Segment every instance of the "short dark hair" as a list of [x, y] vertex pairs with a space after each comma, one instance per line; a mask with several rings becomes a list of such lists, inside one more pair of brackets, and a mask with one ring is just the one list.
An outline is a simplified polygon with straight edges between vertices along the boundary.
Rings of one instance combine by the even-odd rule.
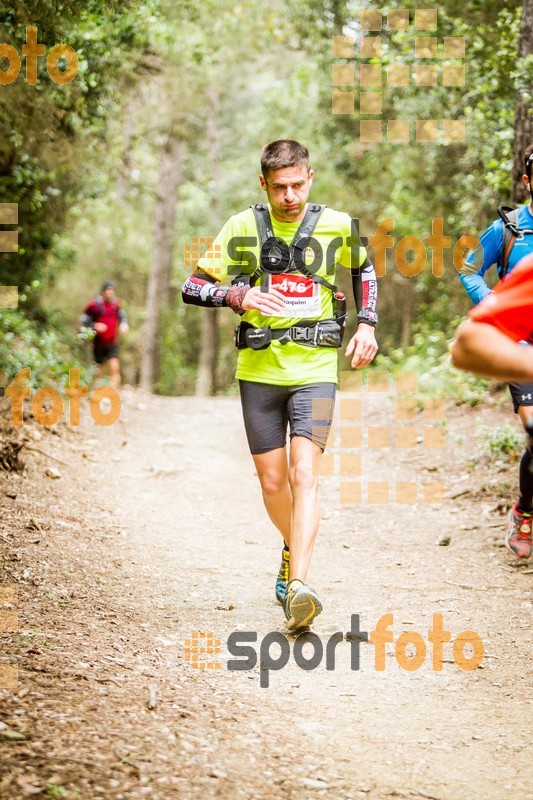
[[116, 288], [114, 283], [111, 281], [106, 281], [102, 283], [101, 287], [101, 291], [105, 291], [106, 289], [111, 288], [115, 289]]
[[271, 171], [287, 167], [303, 165], [308, 171], [310, 167], [310, 155], [308, 149], [297, 141], [291, 140], [277, 140], [265, 146], [261, 154], [261, 168], [264, 178]]
[[524, 156], [525, 164], [525, 172], [528, 178], [531, 180], [533, 163], [533, 144], [526, 148]]

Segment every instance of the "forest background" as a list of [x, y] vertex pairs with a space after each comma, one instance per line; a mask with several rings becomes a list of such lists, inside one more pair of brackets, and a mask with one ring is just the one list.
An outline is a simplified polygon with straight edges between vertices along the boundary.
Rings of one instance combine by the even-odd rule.
[[[480, 235], [502, 203], [527, 201], [520, 180], [523, 149], [533, 141], [533, 0], [497, 0], [366, 3], [335, 0], [254, 0], [244, 3], [215, 0], [194, 4], [181, 0], [28, 2], [0, 3], [0, 42], [22, 49], [28, 25], [34, 25], [47, 51], [57, 43], [68, 43], [78, 54], [78, 73], [70, 83], [61, 86], [49, 79], [45, 58], [39, 58], [38, 83], [30, 85], [24, 80], [25, 62], [16, 81], [0, 87], [0, 203], [18, 203], [18, 252], [0, 254], [0, 286], [18, 286], [18, 308], [0, 310], [0, 386], [23, 367], [31, 367], [33, 385], [66, 383], [69, 368], [81, 366], [85, 379], [91, 380], [90, 346], [79, 330], [79, 314], [104, 280], [114, 280], [132, 328], [121, 349], [125, 381], [164, 394], [215, 394], [235, 391], [233, 329], [236, 320], [230, 310], [207, 311], [181, 304], [180, 287], [191, 270], [190, 253], [195, 240], [214, 237], [228, 216], [264, 199], [258, 181], [260, 149], [277, 138], [295, 138], [309, 146], [316, 175], [311, 199], [346, 212], [360, 221], [361, 233], [370, 237], [381, 220], [393, 219], [395, 243], [409, 235], [428, 243], [433, 219], [441, 219], [453, 246], [463, 234]], [[433, 391], [476, 403], [487, 385], [452, 370], [446, 345], [470, 305], [457, 275], [450, 248], [444, 252], [443, 275], [432, 275], [431, 251], [419, 275], [402, 274], [390, 249], [380, 285], [377, 368], [416, 369]], [[409, 119], [411, 140], [403, 143], [363, 141], [359, 107], [358, 62], [408, 66], [412, 77], [417, 65], [437, 65], [439, 78], [436, 86], [383, 86], [382, 120]], [[447, 143], [415, 141], [415, 120], [465, 120], [465, 140]], [[437, 30], [417, 30], [414, 23], [417, 8], [437, 10]], [[354, 113], [332, 113], [332, 92], [354, 93]], [[446, 58], [443, 48], [444, 37], [465, 38], [464, 58]], [[437, 58], [420, 58], [414, 42], [426, 36], [438, 40]], [[443, 66], [464, 66], [464, 85], [443, 86]], [[387, 12], [407, 8], [410, 24], [406, 30], [390, 30]], [[333, 65], [355, 65], [355, 85], [338, 86]], [[382, 53], [364, 59], [360, 49], [363, 36], [380, 36]], [[333, 36], [354, 38], [354, 57], [341, 57], [333, 49]], [[382, 11], [383, 27], [378, 31], [363, 31], [364, 11]], [[355, 322], [353, 303], [348, 326]]]

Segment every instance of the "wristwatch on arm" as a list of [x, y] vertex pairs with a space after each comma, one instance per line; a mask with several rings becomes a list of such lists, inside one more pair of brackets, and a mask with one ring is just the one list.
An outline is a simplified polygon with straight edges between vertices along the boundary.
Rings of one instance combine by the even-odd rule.
[[358, 323], [362, 323], [367, 324], [373, 327], [377, 326], [378, 319], [378, 315], [376, 312], [366, 308], [360, 310], [357, 315]]

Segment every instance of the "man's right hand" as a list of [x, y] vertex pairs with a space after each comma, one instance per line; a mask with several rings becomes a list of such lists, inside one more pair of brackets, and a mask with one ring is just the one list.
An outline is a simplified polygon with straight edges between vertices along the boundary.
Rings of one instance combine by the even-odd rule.
[[101, 334], [105, 333], [107, 331], [108, 327], [105, 323], [99, 322], [95, 322], [93, 326], [93, 329], [97, 332], [95, 333]]
[[285, 305], [285, 298], [283, 294], [277, 290], [272, 288], [267, 292], [263, 290], [261, 286], [255, 286], [248, 290], [242, 302], [242, 307], [245, 311], [254, 309], [260, 311], [264, 316], [276, 315], [276, 312], [284, 311]]

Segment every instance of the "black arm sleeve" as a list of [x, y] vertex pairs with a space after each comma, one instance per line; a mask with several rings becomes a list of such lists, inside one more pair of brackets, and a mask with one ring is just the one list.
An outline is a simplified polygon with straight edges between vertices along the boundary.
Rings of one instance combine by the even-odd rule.
[[246, 293], [250, 290], [250, 285], [223, 287], [215, 284], [215, 278], [199, 270], [187, 279], [182, 288], [182, 298], [184, 303], [207, 307], [229, 306], [237, 314], [243, 314], [242, 304]]
[[354, 298], [358, 314], [358, 320], [374, 326], [377, 322], [377, 315], [376, 311], [377, 299], [377, 279], [372, 262], [367, 258], [360, 268], [351, 268], [352, 284]]
[[189, 304], [207, 307], [219, 307], [225, 305], [225, 298], [228, 291], [228, 287], [218, 286], [215, 279], [201, 270], [189, 276], [182, 287], [182, 299], [184, 303]]

